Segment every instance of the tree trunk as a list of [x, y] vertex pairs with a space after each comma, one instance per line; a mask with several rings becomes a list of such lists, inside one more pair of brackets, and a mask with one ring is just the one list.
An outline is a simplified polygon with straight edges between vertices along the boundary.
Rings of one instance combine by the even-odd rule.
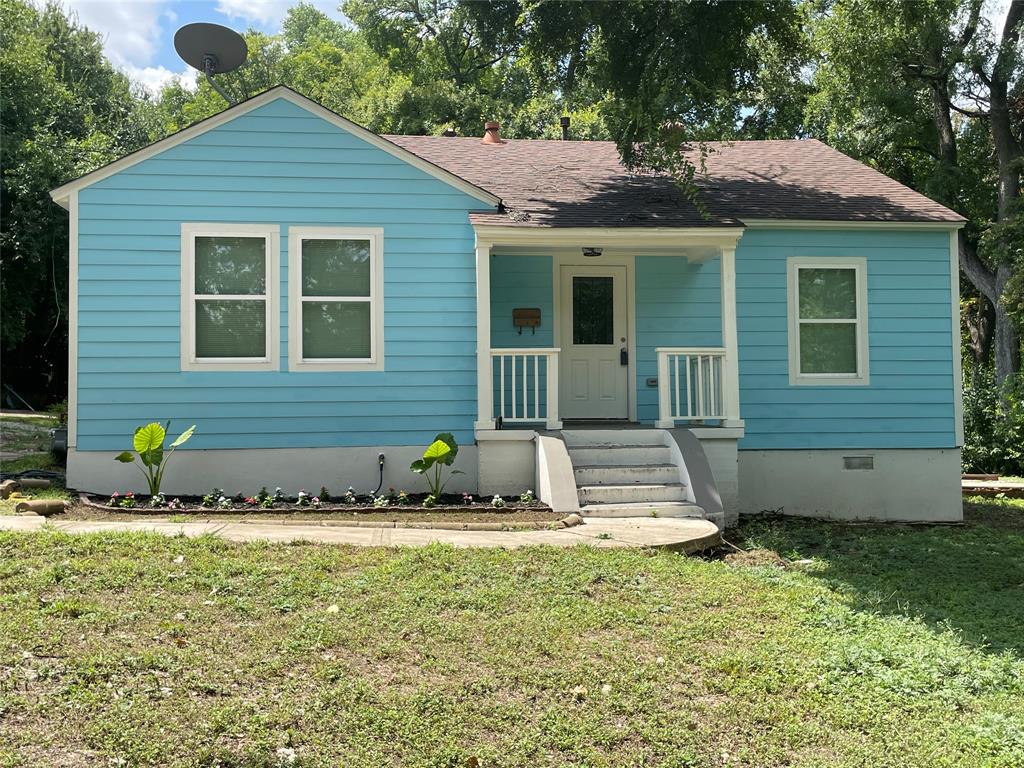
[[984, 295], [979, 293], [977, 300], [973, 305], [972, 309], [965, 313], [963, 319], [968, 331], [969, 338], [967, 343], [971, 356], [974, 375], [971, 379], [976, 379], [978, 370], [988, 363], [992, 348], [994, 333], [995, 313], [993, 305]]
[[[1013, 131], [1013, 123], [1008, 95], [1008, 80], [1020, 35], [1020, 26], [1024, 13], [1024, 0], [1012, 0], [1003, 28], [1000, 52], [995, 61], [989, 84], [990, 107], [989, 120], [998, 166], [998, 222], [1015, 215], [1014, 204], [1020, 196], [1020, 173], [1021, 147]], [[1013, 264], [1001, 263], [995, 269], [995, 296], [993, 301], [996, 313], [995, 348], [995, 375], [997, 384], [1001, 384], [1020, 369], [1020, 339], [1013, 321], [1001, 300], [1005, 290], [1013, 275]]]
[[[1014, 323], [1002, 302], [997, 302], [995, 306], [995, 330], [994, 341], [995, 379], [997, 384], [1001, 384], [1020, 369], [1020, 338]], [[1002, 297], [1006, 286], [1013, 274], [1010, 265], [1000, 264], [996, 271], [996, 280], [997, 296]]]

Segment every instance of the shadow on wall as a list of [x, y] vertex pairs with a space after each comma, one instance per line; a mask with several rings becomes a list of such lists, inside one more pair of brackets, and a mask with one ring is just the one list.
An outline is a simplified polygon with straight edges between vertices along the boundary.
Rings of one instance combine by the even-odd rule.
[[1008, 650], [1024, 658], [1024, 534], [1024, 507], [965, 504], [965, 526], [859, 525], [776, 518], [746, 519], [740, 525], [746, 548], [762, 547], [774, 550], [787, 559], [818, 558], [828, 566], [807, 572], [838, 591], [851, 596], [853, 609], [884, 615], [919, 618], [935, 630], [954, 629], [966, 642], [996, 654]]

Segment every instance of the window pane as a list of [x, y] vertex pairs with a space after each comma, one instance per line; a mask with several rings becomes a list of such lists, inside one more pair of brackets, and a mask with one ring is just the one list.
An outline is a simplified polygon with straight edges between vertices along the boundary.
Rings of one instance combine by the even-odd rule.
[[196, 358], [247, 358], [266, 358], [266, 309], [264, 300], [196, 300]]
[[613, 285], [614, 277], [573, 277], [573, 345], [609, 345], [614, 343], [614, 316]]
[[266, 272], [265, 262], [266, 254], [266, 240], [262, 237], [218, 237], [196, 236], [195, 241], [195, 294], [202, 295], [235, 294], [261, 295], [265, 293]]
[[369, 302], [302, 302], [303, 323], [302, 330], [303, 341], [302, 354], [305, 359], [328, 358], [370, 358], [370, 348], [371, 306]]
[[816, 268], [798, 268], [800, 319], [856, 319], [856, 270], [845, 268], [822, 269]]
[[302, 242], [302, 260], [303, 296], [370, 296], [370, 241], [363, 240], [310, 239]]
[[856, 323], [800, 323], [800, 373], [842, 373], [857, 374], [857, 354]]

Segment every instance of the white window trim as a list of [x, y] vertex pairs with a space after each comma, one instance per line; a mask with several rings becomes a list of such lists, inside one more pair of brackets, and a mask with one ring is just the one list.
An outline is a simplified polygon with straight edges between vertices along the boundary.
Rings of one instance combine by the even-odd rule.
[[[289, 227], [288, 233], [289, 331], [289, 369], [297, 371], [384, 371], [384, 279], [383, 228], [327, 227]], [[370, 279], [371, 293], [369, 298], [319, 296], [306, 298], [310, 301], [369, 301], [371, 306], [370, 339], [370, 358], [305, 359], [302, 352], [302, 242], [308, 239], [335, 239], [366, 240], [370, 241]]]
[[[869, 367], [868, 312], [867, 287], [867, 263], [864, 257], [790, 257], [787, 262], [789, 376], [791, 385], [838, 386], [867, 386], [870, 382]], [[833, 269], [851, 269], [855, 271], [857, 318], [853, 320], [821, 320], [828, 323], [848, 322], [856, 325], [857, 372], [853, 374], [845, 373], [801, 373], [800, 368], [800, 331], [798, 270], [810, 268]]]
[[[263, 224], [211, 223], [182, 223], [181, 228], [181, 371], [273, 371], [279, 369], [280, 327], [279, 303], [278, 299], [280, 236], [280, 226]], [[262, 358], [197, 358], [195, 352], [195, 291], [194, 274], [195, 240], [197, 236], [228, 237], [241, 236], [264, 237], [266, 244], [265, 304], [266, 308], [266, 356]], [[225, 296], [224, 299], [237, 298], [256, 299], [260, 296]]]

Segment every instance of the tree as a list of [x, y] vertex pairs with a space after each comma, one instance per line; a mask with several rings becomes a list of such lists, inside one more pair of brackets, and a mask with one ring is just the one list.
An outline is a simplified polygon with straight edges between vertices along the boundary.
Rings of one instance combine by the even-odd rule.
[[995, 31], [982, 15], [983, 0], [937, 0], [893, 3], [886, 0], [840, 0], [826, 5], [814, 18], [812, 38], [818, 57], [808, 119], [829, 143], [862, 159], [869, 159], [886, 172], [970, 218], [959, 239], [960, 266], [978, 295], [966, 315], [972, 323], [971, 342], [979, 362], [986, 358], [993, 341], [996, 380], [1000, 385], [1020, 369], [1024, 251], [1020, 191], [1024, 89], [1020, 40], [1024, 0], [1012, 0], [1003, 26]]
[[[606, 3], [546, 2], [505, 2], [498, 4], [467, 4], [468, 12], [478, 26], [503, 28], [513, 23], [522, 39], [521, 49], [529, 56], [533, 70], [541, 72], [555, 91], [574, 101], [583, 82], [603, 95], [599, 111], [627, 166], [639, 170], [659, 169], [670, 173], [699, 204], [693, 180], [696, 170], [682, 150], [697, 142], [743, 135], [745, 119], [756, 115], [745, 103], [770, 67], [778, 72], [799, 59], [792, 55], [801, 42], [795, 7], [789, 0], [768, 0], [764, 2], [650, 2], [626, 0]], [[767, 135], [784, 112], [790, 125], [799, 121], [800, 109], [771, 110], [763, 99], [765, 110], [746, 123], [747, 133]]]
[[144, 145], [156, 128], [149, 104], [133, 90], [127, 78], [114, 70], [103, 56], [100, 37], [66, 16], [61, 7], [53, 2], [40, 9], [22, 0], [0, 0], [0, 115], [3, 137], [0, 154], [3, 173], [0, 194], [0, 260], [4, 276], [0, 286], [0, 345], [5, 383], [22, 396], [39, 404], [65, 391], [67, 350], [67, 215], [49, 199], [47, 190]]

